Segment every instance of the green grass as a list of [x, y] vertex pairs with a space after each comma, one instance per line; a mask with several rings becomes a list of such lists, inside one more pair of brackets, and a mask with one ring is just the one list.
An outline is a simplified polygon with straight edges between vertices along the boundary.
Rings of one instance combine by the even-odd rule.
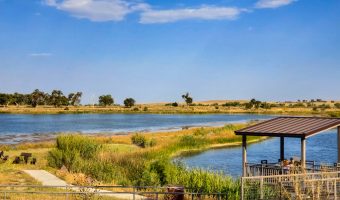
[[[124, 185], [153, 186], [180, 185], [191, 188], [193, 192], [220, 193], [228, 193], [230, 199], [238, 199], [239, 195], [239, 181], [223, 174], [224, 173], [207, 171], [199, 169], [187, 169], [180, 163], [174, 163], [171, 158], [184, 152], [202, 150], [221, 144], [237, 144], [241, 142], [241, 137], [234, 135], [234, 131], [246, 125], [227, 125], [227, 126], [216, 128], [199, 128], [168, 133], [148, 134], [142, 135], [145, 141], [155, 140], [155, 146], [149, 146], [142, 147], [131, 144], [131, 138], [137, 136], [114, 136], [108, 140], [100, 139], [96, 140], [95, 137], [76, 135], [62, 135], [57, 138], [57, 143], [56, 148], [50, 151], [48, 159], [51, 167], [67, 166], [71, 173], [83, 173], [104, 183]], [[130, 144], [115, 144], [115, 141], [125, 142], [129, 140]], [[253, 141], [261, 139], [260, 137], [253, 137], [248, 140]]]

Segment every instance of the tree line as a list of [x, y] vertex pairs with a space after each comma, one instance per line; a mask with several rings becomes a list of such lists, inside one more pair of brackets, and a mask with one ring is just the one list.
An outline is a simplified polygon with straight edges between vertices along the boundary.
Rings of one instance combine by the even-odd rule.
[[50, 93], [43, 92], [38, 89], [37, 89], [32, 92], [32, 93], [28, 94], [24, 94], [18, 93], [10, 94], [0, 93], [0, 105], [7, 105], [5, 106], [12, 105], [30, 105], [33, 107], [35, 107], [39, 105], [51, 105], [56, 107], [72, 105], [72, 106], [76, 106], [80, 105], [81, 98], [82, 96], [82, 92], [69, 93], [66, 97], [61, 90], [54, 90]]
[[[56, 107], [65, 106], [79, 106], [81, 101], [82, 96], [83, 92], [76, 92], [66, 95], [60, 90], [54, 90], [50, 93], [44, 92], [36, 88], [32, 93], [28, 94], [15, 93], [11, 94], [4, 93], [0, 93], [0, 105], [4, 106], [15, 105], [17, 106], [22, 105], [29, 105], [33, 107], [37, 107], [39, 105], [47, 105]], [[109, 106], [114, 104], [114, 100], [112, 96], [108, 94], [109, 95], [102, 95], [98, 98], [98, 102], [100, 106]], [[126, 98], [124, 101], [124, 105], [127, 107], [131, 107], [135, 105], [136, 101], [132, 98]]]

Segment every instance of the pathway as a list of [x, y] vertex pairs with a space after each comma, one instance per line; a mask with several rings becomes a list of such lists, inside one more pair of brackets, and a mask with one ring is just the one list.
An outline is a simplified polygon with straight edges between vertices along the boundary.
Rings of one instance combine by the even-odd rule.
[[[73, 186], [69, 184], [68, 184], [54, 175], [44, 170], [24, 170], [24, 172], [28, 174], [34, 178], [38, 181], [44, 186], [55, 186], [62, 187]], [[97, 192], [102, 193], [99, 195], [107, 196], [123, 200], [133, 200], [133, 194], [112, 194], [111, 191], [103, 190], [97, 190], [93, 189], [93, 191], [88, 191], [91, 192]], [[135, 200], [141, 200], [146, 199], [148, 198], [139, 195], [135, 195]], [[69, 189], [71, 189], [75, 191], [79, 191], [81, 189], [76, 187], [73, 187]], [[109, 193], [110, 194], [105, 194], [105, 193]]]

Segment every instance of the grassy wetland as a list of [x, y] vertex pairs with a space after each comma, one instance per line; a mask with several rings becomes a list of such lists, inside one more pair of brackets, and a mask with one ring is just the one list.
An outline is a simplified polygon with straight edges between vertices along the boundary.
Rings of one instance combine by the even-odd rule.
[[[199, 169], [188, 169], [183, 164], [173, 161], [174, 157], [179, 156], [184, 153], [202, 151], [210, 148], [214, 148], [240, 145], [241, 137], [234, 135], [234, 130], [244, 127], [246, 124], [235, 124], [222, 127], [196, 128], [171, 132], [151, 133], [110, 136], [87, 136], [76, 134], [59, 135], [55, 141], [22, 144], [11, 146], [1, 146], [1, 150], [4, 150], [10, 157], [9, 161], [2, 164], [1, 175], [2, 184], [35, 184], [34, 180], [23, 173], [21, 170], [29, 168], [34, 169], [44, 169], [51, 172], [69, 183], [76, 184], [90, 184], [80, 180], [87, 180], [91, 178], [91, 184], [101, 185], [120, 185], [129, 186], [133, 185], [144, 186], [153, 186], [182, 185], [188, 188], [192, 188], [193, 193], [198, 191], [208, 193], [215, 192], [228, 193], [230, 198], [238, 199], [239, 195], [239, 181], [234, 179], [219, 172], [212, 172]], [[32, 153], [38, 160], [37, 165], [17, 165], [11, 164], [13, 157], [23, 151]], [[266, 138], [261, 137], [250, 137], [248, 142], [256, 142]]]

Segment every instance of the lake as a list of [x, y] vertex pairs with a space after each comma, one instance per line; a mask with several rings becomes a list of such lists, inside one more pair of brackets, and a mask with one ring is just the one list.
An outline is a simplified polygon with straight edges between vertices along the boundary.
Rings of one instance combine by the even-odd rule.
[[16, 143], [26, 141], [32, 141], [44, 139], [47, 139], [56, 134], [63, 132], [76, 132], [89, 134], [94, 133], [107, 133], [122, 134], [135, 131], [145, 132], [182, 129], [184, 127], [209, 126], [221, 126], [227, 123], [244, 122], [254, 120], [268, 119], [274, 117], [269, 115], [260, 115], [242, 114], [238, 115], [232, 114], [208, 114], [210, 115], [188, 114], [169, 115], [159, 114], [66, 114], [50, 115], [46, 114], [42, 115], [14, 114], [0, 114], [0, 143], [5, 144]]
[[[202, 168], [217, 171], [221, 171], [236, 178], [241, 175], [242, 155], [241, 147], [232, 147], [234, 148], [229, 148], [209, 150], [199, 154], [188, 157], [185, 157], [181, 159], [186, 165], [192, 168]], [[334, 129], [311, 137], [306, 139], [306, 145], [307, 160], [313, 160], [328, 163], [332, 163], [337, 162], [337, 131]], [[247, 151], [247, 156], [248, 162], [256, 163], [260, 163], [261, 160], [268, 160], [268, 162], [277, 162], [280, 155], [280, 143], [279, 138], [272, 138], [262, 142], [249, 145]], [[285, 158], [289, 159], [294, 156], [300, 157], [300, 138], [285, 138]]]

